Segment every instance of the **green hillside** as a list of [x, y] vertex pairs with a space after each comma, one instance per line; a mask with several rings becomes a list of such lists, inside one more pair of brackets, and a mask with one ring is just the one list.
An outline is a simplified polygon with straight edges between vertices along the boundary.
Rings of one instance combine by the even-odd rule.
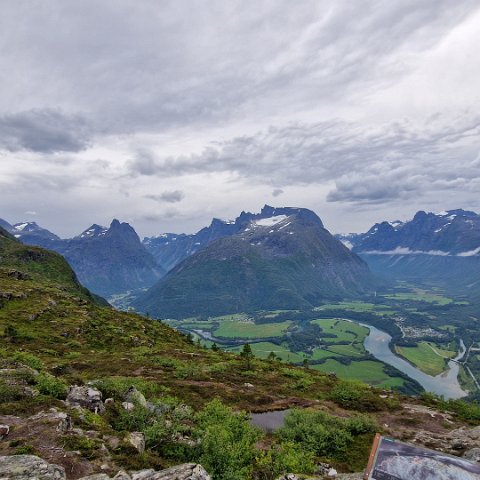
[[[77, 281], [70, 268], [59, 255], [37, 248], [23, 246], [1, 231], [0, 236], [0, 337], [0, 424], [14, 421], [10, 434], [0, 445], [0, 455], [33, 453], [67, 468], [73, 478], [102, 471], [113, 473], [119, 469], [162, 468], [181, 462], [200, 462], [218, 480], [272, 479], [288, 471], [312, 473], [316, 461], [327, 461], [344, 471], [359, 471], [365, 467], [374, 431], [402, 431], [406, 439], [416, 431], [404, 423], [406, 418], [428, 430], [432, 421], [439, 432], [472, 422], [480, 423], [480, 411], [461, 402], [437, 402], [437, 407], [457, 412], [450, 423], [402, 412], [404, 398], [358, 383], [341, 381], [334, 376], [308, 369], [289, 366], [277, 360], [270, 361], [198, 348], [190, 339], [160, 322], [100, 305]], [[285, 427], [274, 435], [266, 435], [249, 425], [247, 416], [236, 413], [241, 409], [251, 412], [282, 409], [302, 406], [288, 415]], [[82, 408], [73, 408], [63, 402], [71, 385], [87, 384], [111, 399], [98, 414]], [[141, 454], [128, 443], [129, 432], [137, 432], [145, 438], [146, 450]], [[73, 424], [61, 430], [55, 415], [67, 414]], [[122, 404], [127, 397], [131, 403], [128, 410]], [[298, 435], [309, 429], [309, 435]], [[407, 399], [414, 404], [420, 401]]]

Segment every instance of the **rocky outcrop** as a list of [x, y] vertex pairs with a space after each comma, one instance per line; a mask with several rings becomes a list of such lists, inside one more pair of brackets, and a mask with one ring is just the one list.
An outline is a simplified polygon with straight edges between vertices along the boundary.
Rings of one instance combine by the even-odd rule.
[[429, 431], [421, 430], [416, 433], [412, 441], [414, 443], [420, 444], [428, 448], [429, 448], [456, 455], [460, 455], [469, 450], [476, 449], [480, 449], [480, 427], [470, 428], [463, 427], [450, 431], [447, 435], [443, 434], [437, 434]]
[[188, 463], [176, 466], [157, 472], [152, 470], [148, 470], [132, 473], [131, 480], [211, 480], [211, 477], [201, 465], [192, 463]]
[[139, 405], [145, 408], [147, 408], [148, 405], [144, 395], [133, 386], [131, 386], [127, 391], [124, 398], [124, 401], [135, 405]]
[[0, 479], [17, 480], [66, 480], [65, 471], [63, 467], [49, 463], [39, 457], [32, 455], [16, 455], [0, 457]]
[[142, 454], [145, 450], [145, 437], [144, 433], [140, 432], [132, 432], [130, 433], [129, 433], [126, 439], [127, 443], [131, 446], [140, 454]]
[[[49, 463], [39, 457], [32, 455], [14, 455], [12, 456], [0, 456], [0, 480], [66, 480], [65, 471], [63, 467]], [[106, 474], [102, 473], [85, 476], [78, 480], [211, 480], [211, 477], [201, 465], [192, 463], [186, 463], [160, 471], [156, 471], [152, 469], [133, 472], [128, 473], [122, 470], [117, 473], [114, 477], [110, 477]]]
[[97, 389], [90, 386], [78, 386], [74, 385], [76, 386], [71, 386], [66, 400], [69, 406], [79, 406], [87, 409], [93, 412], [101, 414], [106, 410], [102, 401], [102, 393]]

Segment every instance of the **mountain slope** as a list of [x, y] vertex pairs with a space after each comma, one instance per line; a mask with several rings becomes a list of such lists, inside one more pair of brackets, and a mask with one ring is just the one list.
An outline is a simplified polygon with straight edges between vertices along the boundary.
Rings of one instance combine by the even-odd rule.
[[76, 273], [81, 283], [94, 292], [102, 296], [108, 296], [150, 286], [154, 284], [165, 272], [156, 262], [152, 255], [146, 251], [134, 229], [128, 224], [113, 220], [109, 228], [103, 227], [95, 224], [76, 237], [69, 239], [62, 239], [47, 230], [40, 227], [34, 222], [27, 222], [16, 224], [8, 230], [14, 237], [27, 244], [40, 246], [56, 251], [65, 257]]
[[240, 215], [234, 220], [222, 220], [215, 217], [209, 226], [203, 228], [195, 234], [188, 235], [184, 234], [167, 233], [152, 237], [147, 237], [142, 241], [148, 251], [150, 251], [160, 265], [168, 271], [170, 270], [187, 257], [207, 246], [215, 240], [237, 234], [247, 227], [249, 223], [255, 220], [259, 220], [277, 215], [288, 213], [291, 209], [287, 208], [275, 208], [266, 204], [258, 214], [242, 211]]
[[325, 298], [340, 298], [358, 295], [372, 289], [373, 279], [365, 263], [334, 238], [324, 227], [320, 219], [311, 211], [299, 208], [280, 208], [266, 207], [260, 215], [244, 214], [241, 227], [237, 234], [217, 240], [177, 265], [168, 275], [134, 303], [135, 308], [156, 316], [170, 316], [177, 317], [202, 314], [217, 314], [264, 309], [285, 308], [289, 309], [310, 308]]
[[396, 279], [419, 281], [440, 285], [458, 293], [477, 297], [480, 293], [480, 215], [473, 212], [457, 209], [437, 214], [420, 211], [409, 222], [384, 222], [376, 224], [366, 233], [347, 238], [353, 246], [352, 250], [361, 256], [368, 264], [374, 273]]

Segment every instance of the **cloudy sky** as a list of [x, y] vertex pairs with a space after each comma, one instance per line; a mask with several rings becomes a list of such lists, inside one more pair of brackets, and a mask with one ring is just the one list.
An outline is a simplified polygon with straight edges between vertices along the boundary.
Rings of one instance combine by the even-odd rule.
[[242, 210], [258, 211], [265, 203], [276, 206], [302, 206], [315, 210], [332, 232], [363, 231], [376, 221], [410, 218], [417, 209], [436, 211], [460, 207], [480, 211], [480, 5], [478, 0], [311, 0], [0, 0], [0, 217], [12, 223], [32, 219], [62, 236], [74, 236], [93, 223], [108, 224], [113, 217], [131, 223], [142, 236], [165, 232], [192, 232], [209, 223], [212, 217], [233, 218]]

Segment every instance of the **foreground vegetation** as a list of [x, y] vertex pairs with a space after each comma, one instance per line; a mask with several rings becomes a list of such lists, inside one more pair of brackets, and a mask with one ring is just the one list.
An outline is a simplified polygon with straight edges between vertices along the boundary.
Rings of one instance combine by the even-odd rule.
[[[407, 438], [412, 433], [401, 424], [409, 415], [402, 412], [402, 398], [357, 382], [345, 381], [305, 365], [301, 368], [285, 364], [275, 355], [262, 360], [246, 353], [242, 355], [202, 348], [185, 335], [159, 322], [134, 314], [115, 311], [104, 306], [77, 283], [72, 271], [60, 256], [37, 248], [24, 246], [0, 232], [0, 337], [0, 417], [13, 414], [28, 426], [22, 430], [18, 425], [12, 429], [11, 440], [0, 444], [0, 454], [35, 453], [41, 456], [61, 452], [56, 460], [71, 469], [81, 462], [88, 463], [94, 471], [99, 471], [105, 448], [115, 466], [131, 469], [166, 467], [184, 461], [198, 461], [218, 480], [272, 479], [288, 471], [311, 473], [318, 461], [328, 461], [342, 471], [359, 471], [365, 466], [374, 432], [383, 430], [387, 423]], [[291, 351], [307, 329], [332, 331], [327, 347], [346, 345], [357, 350], [363, 330], [354, 328], [350, 333], [344, 321], [318, 319], [318, 324], [300, 325], [293, 320], [288, 328], [294, 339], [286, 344]], [[70, 415], [76, 428], [90, 434], [52, 432], [41, 437], [30, 427], [32, 415], [54, 408]], [[110, 398], [105, 411], [98, 414], [69, 407], [63, 403], [70, 385], [88, 385], [101, 391], [104, 399]], [[248, 412], [292, 408], [283, 428], [273, 434], [266, 435], [249, 424]], [[445, 402], [430, 397], [422, 401], [456, 412], [451, 424], [437, 426], [439, 430], [469, 423], [480, 424], [480, 408], [458, 402]], [[143, 432], [147, 449], [141, 454], [125, 441], [129, 432]], [[271, 318], [274, 324], [285, 323], [290, 312], [279, 312]], [[128, 409], [123, 405], [132, 386], [137, 392]], [[342, 354], [332, 352], [333, 358], [342, 358]]]

